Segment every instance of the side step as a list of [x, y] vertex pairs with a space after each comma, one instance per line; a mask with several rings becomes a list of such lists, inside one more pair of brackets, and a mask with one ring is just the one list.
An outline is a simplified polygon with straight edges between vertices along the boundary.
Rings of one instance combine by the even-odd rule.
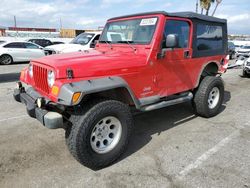
[[188, 94], [179, 98], [171, 100], [163, 101], [151, 105], [145, 106], [140, 109], [143, 111], [150, 111], [165, 107], [170, 106], [177, 104], [178, 104], [182, 103], [187, 102], [193, 99], [193, 95], [190, 91]]

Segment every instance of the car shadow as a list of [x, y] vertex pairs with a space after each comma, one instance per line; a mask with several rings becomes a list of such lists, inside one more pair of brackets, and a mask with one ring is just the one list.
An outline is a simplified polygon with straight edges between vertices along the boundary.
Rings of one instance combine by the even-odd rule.
[[11, 82], [18, 81], [20, 76], [20, 73], [7, 73], [5, 74], [0, 74], [0, 83]]
[[[0, 83], [11, 82], [18, 81], [20, 77], [20, 74], [21, 70], [18, 71], [9, 73], [6, 73], [0, 74]], [[17, 63], [13, 63], [9, 65], [1, 65], [0, 63], [0, 67], [3, 66], [8, 66], [8, 68], [12, 68], [10, 67], [16, 65], [20, 64], [20, 65], [24, 64], [28, 64], [30, 62], [19, 62]]]
[[[152, 136], [156, 134], [160, 135], [161, 133], [190, 121], [198, 117], [194, 112], [191, 104], [192, 103], [189, 102], [185, 103], [176, 105], [149, 112], [141, 113], [134, 116], [134, 123], [135, 125], [132, 137], [131, 137], [129, 145], [127, 150], [117, 162], [118, 162], [138, 151], [148, 144], [152, 140]], [[226, 108], [227, 104], [231, 99], [231, 94], [229, 91], [225, 91], [225, 94], [223, 104], [220, 110], [221, 114]]]

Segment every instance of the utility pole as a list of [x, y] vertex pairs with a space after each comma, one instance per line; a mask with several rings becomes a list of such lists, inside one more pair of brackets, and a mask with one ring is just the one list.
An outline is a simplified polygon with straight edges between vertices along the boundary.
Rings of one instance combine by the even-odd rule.
[[60, 31], [62, 28], [62, 20], [60, 16]]
[[16, 28], [17, 27], [16, 16], [14, 16], [14, 27]]
[[196, 5], [196, 13], [198, 13], [198, 0], [197, 0]]

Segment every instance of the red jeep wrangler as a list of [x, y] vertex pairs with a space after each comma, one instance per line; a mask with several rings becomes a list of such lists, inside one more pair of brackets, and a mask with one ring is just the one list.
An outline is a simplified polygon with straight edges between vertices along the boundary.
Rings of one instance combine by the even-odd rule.
[[224, 91], [224, 85], [220, 75], [226, 70], [227, 62], [227, 24], [225, 20], [197, 14], [190, 12], [171, 13], [163, 12], [150, 12], [113, 18], [108, 20], [96, 48], [79, 52], [45, 57], [32, 61], [27, 68], [22, 71], [18, 87], [14, 92], [15, 100], [24, 103], [30, 116], [37, 119], [46, 127], [51, 129], [62, 128], [66, 130], [66, 143], [72, 155], [82, 164], [93, 169], [98, 169], [110, 165], [124, 152], [127, 146], [133, 125], [132, 108], [142, 111], [149, 111], [185, 102], [191, 101], [195, 111], [198, 115], [208, 118], [218, 114], [223, 101]]

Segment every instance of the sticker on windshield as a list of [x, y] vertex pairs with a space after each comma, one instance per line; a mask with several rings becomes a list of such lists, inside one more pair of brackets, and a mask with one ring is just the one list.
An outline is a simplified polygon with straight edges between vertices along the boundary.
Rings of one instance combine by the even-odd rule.
[[157, 18], [150, 18], [146, 19], [142, 19], [140, 25], [140, 26], [144, 26], [155, 25], [157, 21]]

